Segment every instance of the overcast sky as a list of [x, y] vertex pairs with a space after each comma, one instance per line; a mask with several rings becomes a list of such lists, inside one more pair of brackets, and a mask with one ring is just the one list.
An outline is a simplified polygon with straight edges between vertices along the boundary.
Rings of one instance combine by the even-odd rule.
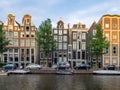
[[43, 21], [48, 18], [50, 18], [52, 21], [53, 27], [55, 27], [57, 22], [61, 16], [63, 20], [66, 25], [69, 23], [70, 23], [71, 27], [73, 23], [77, 23], [80, 22], [84, 24], [89, 28], [91, 24], [95, 21], [97, 22], [102, 16], [102, 15], [107, 14], [119, 14], [120, 16], [120, 0], [0, 0], [0, 20], [4, 22], [7, 20], [7, 16], [10, 12], [11, 13], [15, 15], [16, 22], [17, 21], [21, 24], [23, 16], [26, 14], [30, 14], [32, 17], [32, 21], [36, 26], [37, 28], [40, 24], [42, 20]]

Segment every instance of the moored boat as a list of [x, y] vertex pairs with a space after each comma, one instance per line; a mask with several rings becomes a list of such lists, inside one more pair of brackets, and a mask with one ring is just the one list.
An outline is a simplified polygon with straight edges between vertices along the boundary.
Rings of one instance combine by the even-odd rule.
[[94, 73], [92, 74], [104, 75], [120, 75], [120, 71], [118, 70], [96, 70], [92, 72]]
[[9, 74], [6, 72], [0, 72], [0, 76], [5, 76]]
[[8, 71], [9, 74], [27, 74], [31, 71], [27, 70], [11, 70], [13, 71]]
[[8, 75], [8, 72], [2, 71], [0, 71], [0, 76], [4, 76]]
[[65, 70], [59, 70], [55, 72], [57, 73], [55, 74], [60, 75], [73, 75], [73, 71]]

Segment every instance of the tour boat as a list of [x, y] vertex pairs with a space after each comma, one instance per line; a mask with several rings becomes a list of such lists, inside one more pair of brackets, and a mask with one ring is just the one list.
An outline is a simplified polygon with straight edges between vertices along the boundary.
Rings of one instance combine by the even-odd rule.
[[27, 70], [11, 70], [13, 71], [8, 71], [9, 74], [27, 74], [31, 71]]
[[73, 75], [73, 71], [65, 70], [59, 70], [55, 72], [57, 73], [55, 74], [60, 75]]
[[94, 74], [107, 75], [120, 75], [120, 71], [118, 70], [96, 70], [92, 72], [94, 73], [92, 74]]

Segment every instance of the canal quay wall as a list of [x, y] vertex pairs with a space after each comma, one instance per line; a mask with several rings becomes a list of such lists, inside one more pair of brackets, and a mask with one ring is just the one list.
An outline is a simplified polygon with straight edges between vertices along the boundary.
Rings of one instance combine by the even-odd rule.
[[[58, 70], [52, 69], [38, 69], [34, 70], [35, 69], [29, 71], [31, 72], [29, 73], [34, 74], [56, 74], [56, 71]], [[73, 73], [76, 74], [93, 74], [93, 70], [73, 70]]]

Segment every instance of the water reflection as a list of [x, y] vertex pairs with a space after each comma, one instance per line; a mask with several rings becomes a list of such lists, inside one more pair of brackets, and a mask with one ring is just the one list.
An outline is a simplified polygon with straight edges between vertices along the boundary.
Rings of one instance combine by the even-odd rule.
[[0, 90], [120, 90], [120, 84], [119, 86], [120, 80], [120, 76], [103, 76], [87, 75], [70, 75], [66, 76], [62, 75], [43, 74], [39, 75], [39, 74], [35, 75], [18, 75], [2, 76], [0, 78]]

